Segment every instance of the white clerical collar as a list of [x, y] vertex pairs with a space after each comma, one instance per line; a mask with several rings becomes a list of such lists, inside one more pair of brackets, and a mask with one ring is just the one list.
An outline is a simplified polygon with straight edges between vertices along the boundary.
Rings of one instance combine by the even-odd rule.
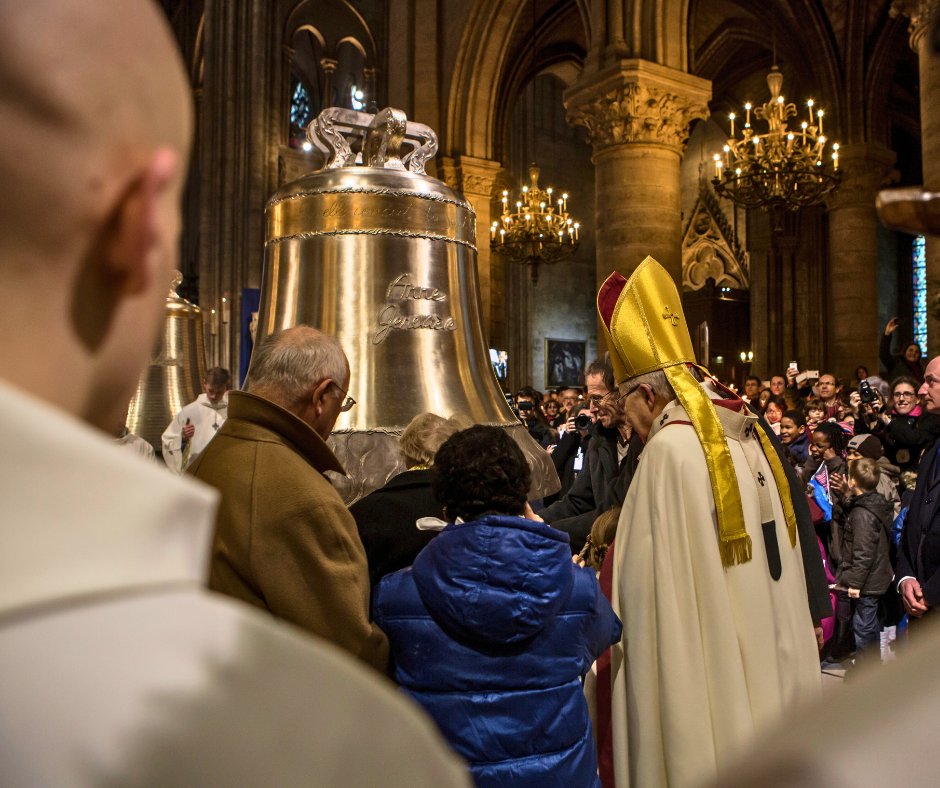
[[54, 604], [69, 599], [157, 585], [204, 585], [218, 493], [192, 479], [176, 477], [153, 463], [128, 454], [105, 435], [64, 412], [0, 381], [0, 435], [8, 449], [0, 463], [0, 499], [4, 508], [0, 528], [0, 617], [30, 606]]

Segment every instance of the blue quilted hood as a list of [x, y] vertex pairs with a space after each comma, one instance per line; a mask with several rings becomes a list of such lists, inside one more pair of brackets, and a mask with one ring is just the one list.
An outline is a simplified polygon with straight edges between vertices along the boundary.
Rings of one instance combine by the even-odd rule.
[[571, 570], [571, 555], [568, 535], [545, 524], [513, 516], [489, 515], [475, 521], [449, 525], [421, 551], [413, 565], [413, 577], [422, 601], [433, 618], [441, 627], [463, 639], [483, 643], [513, 643], [526, 640], [542, 630], [562, 608], [571, 593], [574, 574]]

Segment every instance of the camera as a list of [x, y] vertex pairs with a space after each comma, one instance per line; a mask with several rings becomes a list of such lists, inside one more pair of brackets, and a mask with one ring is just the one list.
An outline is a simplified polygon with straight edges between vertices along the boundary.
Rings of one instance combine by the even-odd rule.
[[591, 418], [588, 414], [583, 413], [579, 413], [574, 419], [575, 428], [580, 430], [587, 429], [590, 425], [592, 423]]
[[876, 401], [877, 396], [867, 379], [860, 381], [858, 390], [861, 402], [870, 404]]

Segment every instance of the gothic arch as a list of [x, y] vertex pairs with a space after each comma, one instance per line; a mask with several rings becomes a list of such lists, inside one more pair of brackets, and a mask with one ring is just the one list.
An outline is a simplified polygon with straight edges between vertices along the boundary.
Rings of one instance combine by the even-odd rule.
[[287, 16], [283, 40], [288, 43], [295, 32], [302, 28], [308, 28], [318, 36], [327, 53], [333, 53], [341, 42], [347, 37], [355, 39], [357, 45], [361, 47], [364, 55], [371, 65], [375, 65], [377, 46], [371, 31], [367, 23], [360, 13], [346, 0], [301, 0]]
[[498, 87], [505, 69], [514, 29], [519, 18], [528, 4], [527, 0], [481, 0], [474, 5], [465, 28], [456, 62], [449, 95], [443, 151], [451, 155], [465, 155], [492, 160], [495, 156], [495, 136]]
[[[472, 8], [463, 34], [450, 88], [442, 150], [447, 155], [463, 155], [492, 160], [498, 156], [498, 110], [507, 73], [510, 69], [508, 61], [517, 27], [531, 6], [531, 0], [478, 0]], [[583, 25], [588, 46], [585, 69], [599, 70], [622, 58], [641, 58], [686, 71], [688, 64], [688, 17], [690, 0], [571, 0], [549, 9], [549, 15], [561, 6], [573, 4]]]

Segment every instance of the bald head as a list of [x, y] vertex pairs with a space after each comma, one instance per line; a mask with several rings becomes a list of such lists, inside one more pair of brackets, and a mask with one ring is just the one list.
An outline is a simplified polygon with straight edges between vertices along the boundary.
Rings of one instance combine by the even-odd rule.
[[6, 250], [15, 243], [16, 259], [24, 262], [25, 253], [37, 247], [44, 262], [64, 252], [79, 253], [90, 241], [89, 235], [112, 207], [115, 198], [154, 151], [164, 146], [178, 152], [185, 161], [192, 126], [188, 84], [174, 41], [158, 7], [150, 0], [7, 0], [0, 4], [0, 121], [5, 132], [0, 161], [0, 243]]
[[180, 195], [192, 125], [188, 83], [172, 35], [158, 7], [150, 0], [4, 0], [0, 5], [0, 123], [4, 141], [0, 153], [0, 286], [12, 307], [0, 311], [0, 355], [6, 362], [0, 374], [21, 388], [108, 429], [126, 405], [142, 367], [146, 365], [161, 319], [165, 295], [177, 257]]

